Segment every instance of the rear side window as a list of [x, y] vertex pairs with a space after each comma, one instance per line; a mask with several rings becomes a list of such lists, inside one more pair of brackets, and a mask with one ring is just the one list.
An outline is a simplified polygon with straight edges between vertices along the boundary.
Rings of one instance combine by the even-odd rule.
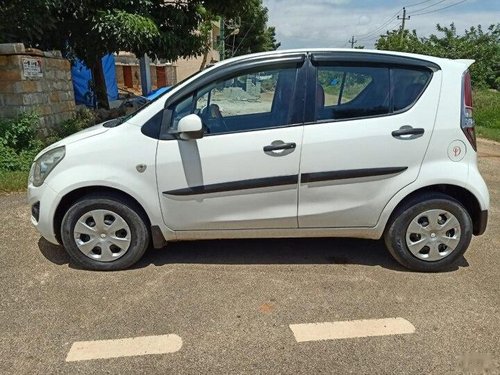
[[317, 66], [317, 73], [315, 103], [315, 120], [320, 121], [370, 117], [384, 115], [403, 110], [413, 105], [422, 93], [430, 80], [431, 74], [429, 70], [418, 68], [401, 68], [374, 66]]
[[419, 97], [424, 90], [430, 78], [431, 74], [428, 70], [422, 70], [394, 68], [391, 70], [393, 85], [393, 99], [394, 111], [399, 111], [411, 106]]
[[316, 120], [340, 119], [365, 117], [390, 113], [390, 82], [389, 69], [382, 67], [338, 67], [320, 66], [318, 69], [318, 75], [316, 91]]

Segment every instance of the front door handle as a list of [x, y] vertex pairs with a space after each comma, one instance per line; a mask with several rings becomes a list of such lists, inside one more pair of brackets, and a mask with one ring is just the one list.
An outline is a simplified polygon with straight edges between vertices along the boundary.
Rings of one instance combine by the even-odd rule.
[[275, 141], [270, 145], [264, 146], [263, 149], [264, 152], [271, 152], [275, 151], [284, 150], [295, 149], [296, 147], [296, 143], [292, 142], [288, 143], [284, 143], [283, 141]]
[[424, 134], [425, 130], [424, 128], [414, 128], [408, 125], [404, 125], [400, 129], [392, 131], [392, 136], [398, 139], [405, 140], [409, 140], [421, 137]]

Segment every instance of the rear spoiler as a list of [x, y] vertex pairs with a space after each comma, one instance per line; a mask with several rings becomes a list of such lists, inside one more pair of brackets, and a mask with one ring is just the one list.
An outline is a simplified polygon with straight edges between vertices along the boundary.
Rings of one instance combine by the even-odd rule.
[[454, 61], [461, 64], [465, 65], [465, 69], [469, 68], [475, 61], [476, 60], [470, 59], [456, 59], [452, 61]]

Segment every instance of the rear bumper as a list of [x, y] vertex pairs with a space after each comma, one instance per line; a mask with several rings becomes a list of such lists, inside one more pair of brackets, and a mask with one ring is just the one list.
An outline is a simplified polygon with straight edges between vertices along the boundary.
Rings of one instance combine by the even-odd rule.
[[473, 230], [473, 234], [477, 236], [482, 235], [485, 231], [487, 226], [488, 218], [488, 210], [484, 210], [480, 212], [479, 216], [475, 222], [474, 223]]

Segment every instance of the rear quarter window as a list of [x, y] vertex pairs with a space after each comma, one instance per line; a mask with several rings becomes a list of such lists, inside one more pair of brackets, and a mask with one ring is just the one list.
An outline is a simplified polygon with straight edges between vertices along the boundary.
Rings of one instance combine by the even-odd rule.
[[414, 104], [420, 96], [426, 87], [431, 77], [431, 72], [427, 70], [419, 70], [407, 68], [393, 68], [391, 70], [393, 86], [393, 111], [399, 111], [403, 110]]

